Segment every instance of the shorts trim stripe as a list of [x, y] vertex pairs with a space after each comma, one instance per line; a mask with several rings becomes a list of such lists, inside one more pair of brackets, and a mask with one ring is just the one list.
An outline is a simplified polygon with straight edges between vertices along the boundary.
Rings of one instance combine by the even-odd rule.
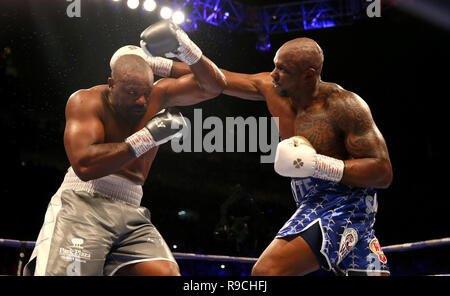
[[[50, 248], [55, 227], [56, 222], [59, 212], [61, 208], [61, 190], [59, 190], [53, 197], [50, 203], [45, 216], [45, 220], [44, 224], [38, 237], [37, 242], [30, 259], [29, 263], [35, 260], [36, 264], [35, 263], [34, 276], [44, 276], [46, 272], [47, 265], [50, 252]], [[25, 270], [28, 269], [26, 265]]]
[[349, 272], [360, 272], [365, 274], [372, 275], [376, 276], [382, 274], [389, 274], [390, 276], [390, 272], [387, 270], [374, 270], [356, 269], [346, 269], [345, 272], [348, 275]]

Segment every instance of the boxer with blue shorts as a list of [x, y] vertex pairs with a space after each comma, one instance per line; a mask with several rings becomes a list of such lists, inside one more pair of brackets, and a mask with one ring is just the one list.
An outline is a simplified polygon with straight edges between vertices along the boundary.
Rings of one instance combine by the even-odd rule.
[[[274, 168], [279, 175], [293, 179], [292, 184], [299, 208], [261, 255], [252, 270], [252, 275], [304, 275], [322, 268], [331, 269], [340, 274], [389, 275], [385, 257], [373, 230], [377, 205], [375, 190], [387, 188], [392, 183], [393, 173], [386, 143], [372, 116], [369, 106], [361, 97], [335, 83], [323, 81], [321, 75], [325, 56], [320, 46], [313, 39], [302, 37], [285, 42], [275, 53], [273, 71], [250, 74], [232, 72], [221, 69], [227, 81], [223, 94], [253, 101], [265, 101], [270, 113], [276, 120], [281, 141], [276, 148]], [[183, 63], [173, 62], [172, 73], [189, 73], [190, 69]]]
[[349, 275], [353, 274], [388, 273], [387, 259], [384, 255], [375, 236], [373, 228], [377, 207], [376, 191], [369, 188], [356, 188], [343, 184], [335, 183], [314, 178], [293, 178], [291, 184], [294, 197], [297, 206], [297, 210], [294, 214], [285, 224], [275, 237], [280, 238], [298, 235], [302, 236], [309, 245], [319, 261], [322, 268], [326, 270], [333, 270], [336, 274]]
[[323, 51], [314, 40], [307, 38], [296, 38], [283, 44], [275, 53], [273, 71], [253, 74], [236, 73], [222, 70], [228, 83], [223, 93], [249, 100], [265, 102], [272, 117], [277, 118], [279, 134], [282, 141], [278, 144], [274, 161], [274, 169], [279, 175], [292, 179], [293, 194], [297, 199], [298, 210], [279, 232], [261, 255], [252, 270], [252, 275], [304, 275], [322, 268], [346, 275], [389, 275], [386, 259], [374, 234], [373, 227], [377, 205], [376, 190], [386, 188], [392, 183], [393, 174], [388, 151], [384, 138], [374, 122], [369, 106], [362, 98], [334, 83], [323, 81], [321, 77], [324, 59]]

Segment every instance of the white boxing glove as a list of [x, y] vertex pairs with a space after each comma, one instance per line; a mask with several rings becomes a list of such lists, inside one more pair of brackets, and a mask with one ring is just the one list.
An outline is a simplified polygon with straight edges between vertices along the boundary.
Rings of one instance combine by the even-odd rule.
[[342, 178], [345, 166], [342, 160], [337, 159], [323, 155], [317, 154], [315, 150], [309, 142], [308, 140], [300, 136], [295, 136], [280, 142], [277, 147], [274, 166], [276, 172], [282, 176], [291, 177], [300, 177], [298, 178], [312, 177], [335, 182], [339, 182]]
[[139, 56], [143, 58], [150, 66], [154, 74], [163, 77], [170, 77], [171, 71], [173, 65], [173, 61], [169, 59], [161, 57], [153, 57], [149, 52], [145, 50], [145, 47], [141, 44], [142, 48], [137, 46], [131, 45], [127, 45], [120, 48], [114, 53], [110, 61], [110, 65], [111, 69], [118, 58], [124, 55], [128, 55], [130, 54]]

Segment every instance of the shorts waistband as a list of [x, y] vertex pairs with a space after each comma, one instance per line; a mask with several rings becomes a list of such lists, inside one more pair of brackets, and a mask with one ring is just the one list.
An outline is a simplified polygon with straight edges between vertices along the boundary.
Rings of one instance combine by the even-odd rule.
[[114, 200], [118, 200], [136, 206], [140, 206], [141, 201], [143, 194], [142, 186], [135, 183], [119, 175], [110, 175], [85, 182], [85, 181], [80, 180], [71, 167], [70, 167], [65, 175], [64, 180], [60, 188], [61, 191], [66, 190], [84, 191], [90, 193], [99, 193]]

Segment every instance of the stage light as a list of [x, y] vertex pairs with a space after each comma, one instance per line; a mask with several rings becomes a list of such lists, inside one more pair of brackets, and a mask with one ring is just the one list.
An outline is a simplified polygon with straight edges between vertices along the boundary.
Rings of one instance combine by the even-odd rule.
[[136, 9], [139, 5], [139, 0], [128, 0], [127, 2], [127, 6], [131, 9]]
[[164, 19], [169, 19], [172, 15], [172, 9], [168, 7], [165, 6], [161, 8], [160, 12], [160, 16]]
[[270, 51], [271, 45], [270, 39], [269, 35], [260, 34], [258, 37], [256, 45], [256, 49], [260, 51]]
[[157, 5], [155, 1], [153, 0], [145, 0], [144, 4], [143, 5], [143, 6], [145, 10], [150, 12], [154, 10], [155, 10], [155, 9]]
[[185, 16], [183, 12], [179, 10], [175, 12], [174, 12], [172, 16], [172, 21], [176, 24], [180, 24], [184, 22], [185, 18]]

